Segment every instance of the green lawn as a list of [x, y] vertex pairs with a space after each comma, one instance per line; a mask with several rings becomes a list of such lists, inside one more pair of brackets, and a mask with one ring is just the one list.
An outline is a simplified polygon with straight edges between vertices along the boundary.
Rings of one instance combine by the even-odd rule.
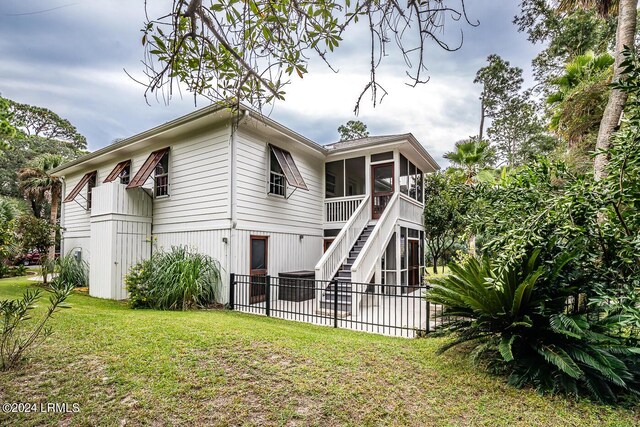
[[[542, 397], [530, 390], [518, 390], [505, 385], [502, 379], [484, 374], [454, 351], [436, 357], [435, 351], [441, 341], [433, 338], [409, 340], [314, 326], [224, 311], [168, 312], [128, 309], [125, 304], [76, 294], [69, 300], [74, 308], [60, 312], [52, 322], [55, 332], [18, 370], [0, 373], [0, 402], [63, 402], [80, 404], [80, 412], [76, 414], [0, 414], [0, 425], [204, 425], [419, 425], [610, 425], [627, 426], [640, 424], [640, 415], [636, 412], [556, 397]], [[0, 279], [0, 298], [17, 298], [28, 284], [24, 279]]]

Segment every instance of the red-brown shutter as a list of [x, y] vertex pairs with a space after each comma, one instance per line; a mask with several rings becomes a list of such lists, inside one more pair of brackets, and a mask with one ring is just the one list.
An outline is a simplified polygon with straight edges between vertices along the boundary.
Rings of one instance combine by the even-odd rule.
[[131, 160], [127, 160], [117, 164], [103, 182], [104, 183], [106, 183], [114, 181], [131, 162]]
[[83, 188], [89, 181], [91, 179], [97, 174], [97, 171], [93, 171], [85, 174], [83, 177], [68, 195], [64, 200], [64, 203], [73, 201], [77, 196]]
[[287, 151], [275, 146], [269, 145], [274, 154], [284, 174], [288, 184], [293, 187], [300, 188], [308, 191], [308, 189], [295, 163], [291, 154]]
[[138, 171], [126, 188], [136, 188], [141, 186], [144, 184], [151, 174], [164, 155], [169, 151], [169, 147], [163, 149], [152, 152]]

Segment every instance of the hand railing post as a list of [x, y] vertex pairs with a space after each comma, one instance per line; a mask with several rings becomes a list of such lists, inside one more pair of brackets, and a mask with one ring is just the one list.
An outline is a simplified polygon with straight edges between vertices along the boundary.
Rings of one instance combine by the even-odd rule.
[[266, 301], [266, 316], [268, 317], [270, 316], [271, 294], [271, 276], [267, 275], [265, 279], [266, 287], [265, 291]]
[[333, 288], [334, 292], [334, 308], [333, 312], [334, 316], [334, 328], [338, 328], [338, 281], [335, 279], [333, 279], [331, 284]]
[[230, 310], [234, 310], [235, 298], [235, 273], [231, 273], [230, 276], [229, 288], [230, 290], [229, 298], [229, 302], [228, 306]]

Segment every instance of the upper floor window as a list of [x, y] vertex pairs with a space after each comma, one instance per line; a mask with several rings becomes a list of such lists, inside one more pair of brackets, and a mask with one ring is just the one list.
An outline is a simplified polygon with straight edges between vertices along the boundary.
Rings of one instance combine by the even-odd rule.
[[126, 161], [119, 162], [105, 179], [103, 182], [106, 183], [114, 181], [118, 179], [121, 184], [128, 184], [130, 180], [131, 160], [124, 160]]
[[269, 193], [272, 194], [282, 196], [286, 196], [286, 183], [285, 176], [281, 167], [278, 162], [273, 150], [271, 150], [270, 162], [269, 185]]
[[64, 203], [74, 201], [84, 188], [85, 185], [88, 185], [87, 190], [87, 198], [80, 196], [85, 199], [86, 203], [85, 207], [88, 211], [91, 207], [91, 200], [92, 188], [96, 186], [96, 181], [97, 171], [93, 171], [85, 174], [79, 181], [76, 185], [68, 194], [64, 199]]
[[130, 162], [127, 163], [127, 164], [122, 170], [119, 175], [119, 179], [121, 184], [128, 184], [130, 181]]
[[86, 202], [86, 210], [90, 210], [92, 206], [92, 190], [96, 185], [97, 181], [96, 178], [97, 174], [93, 174], [89, 180], [88, 181], [87, 193]]
[[154, 172], [154, 179], [155, 183], [154, 188], [154, 193], [156, 197], [167, 196], [169, 195], [169, 153], [167, 150], [164, 154], [158, 163], [156, 164]]
[[[153, 172], [154, 175], [154, 194], [156, 197], [169, 195], [169, 158], [170, 148], [167, 147], [151, 153], [134, 176], [127, 185], [127, 189], [135, 188], [143, 186]], [[121, 179], [127, 177], [120, 176]]]
[[269, 193], [286, 197], [286, 189], [287, 185], [299, 189], [309, 190], [290, 152], [270, 144], [269, 179]]

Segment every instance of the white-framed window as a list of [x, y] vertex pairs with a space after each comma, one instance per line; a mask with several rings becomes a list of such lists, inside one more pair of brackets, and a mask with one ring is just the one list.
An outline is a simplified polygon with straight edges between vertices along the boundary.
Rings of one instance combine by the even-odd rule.
[[269, 189], [268, 193], [271, 194], [284, 197], [286, 196], [286, 178], [282, 169], [277, 159], [273, 150], [270, 150], [269, 175]]
[[160, 160], [155, 167], [154, 172], [154, 193], [155, 197], [160, 197], [169, 196], [169, 151], [166, 151]]
[[86, 210], [90, 210], [92, 206], [92, 195], [93, 189], [97, 184], [97, 174], [93, 174], [89, 180], [88, 179], [87, 187], [86, 208]]
[[118, 177], [121, 184], [129, 184], [130, 180], [131, 170], [131, 165], [129, 161], [123, 168], [121, 172], [119, 173]]

